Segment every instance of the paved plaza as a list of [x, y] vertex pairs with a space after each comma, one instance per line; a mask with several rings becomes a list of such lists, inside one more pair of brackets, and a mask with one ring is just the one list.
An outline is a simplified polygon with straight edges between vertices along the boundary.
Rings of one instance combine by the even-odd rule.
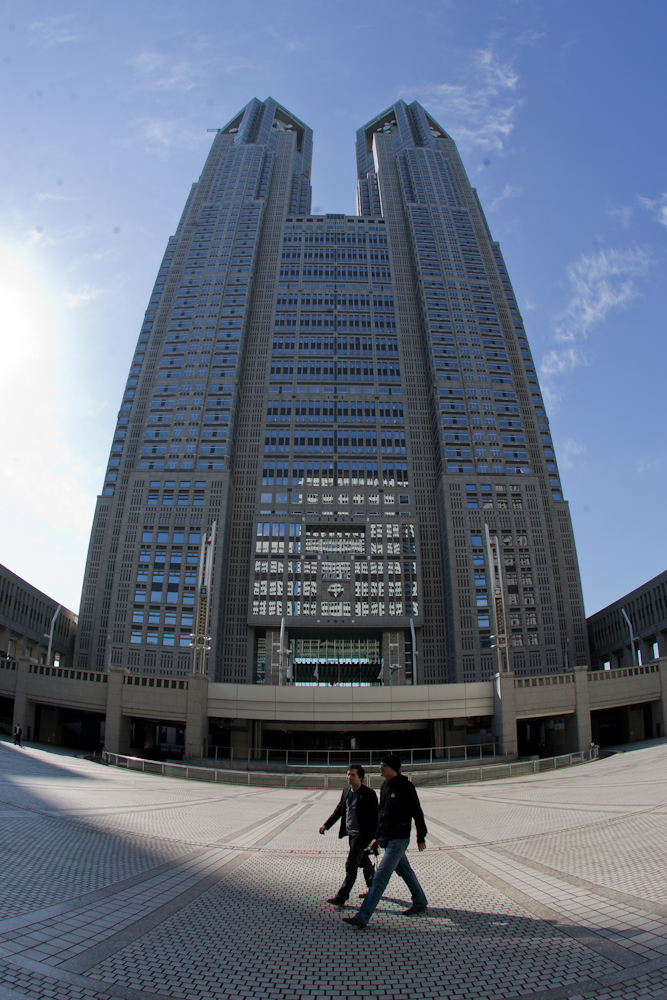
[[395, 876], [368, 929], [358, 932], [341, 920], [356, 909], [338, 910], [324, 902], [342, 882], [345, 841], [316, 832], [337, 802], [338, 793], [218, 786], [116, 769], [62, 754], [1, 743], [0, 748], [0, 812], [3, 890], [0, 899], [0, 1000], [51, 998], [55, 1000], [249, 998], [445, 998], [457, 1000], [521, 997], [560, 1000], [667, 997], [667, 746], [651, 746], [568, 770], [488, 783], [420, 790], [429, 830], [426, 853], [410, 849], [410, 859], [429, 897], [429, 914], [406, 918], [399, 912], [410, 903], [404, 884]]

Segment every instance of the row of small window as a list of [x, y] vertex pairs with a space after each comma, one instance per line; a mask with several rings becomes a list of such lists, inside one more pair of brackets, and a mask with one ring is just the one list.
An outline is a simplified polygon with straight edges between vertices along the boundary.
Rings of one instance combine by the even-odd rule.
[[[454, 415], [450, 413], [441, 413], [441, 425], [448, 427], [455, 427], [460, 428], [464, 431], [467, 430], [469, 424], [474, 426], [482, 424], [482, 419], [480, 415], [471, 415], [469, 419], [466, 415]], [[490, 416], [485, 414], [484, 423], [490, 428], [495, 428], [496, 424], [502, 428], [511, 428], [515, 429], [515, 433], [523, 431], [523, 427], [521, 421], [515, 418], [509, 418], [492, 415]]]
[[[141, 541], [144, 543], [151, 543], [155, 540], [159, 543], [165, 543], [169, 541], [170, 535], [169, 531], [158, 530], [156, 534], [152, 529], [147, 528], [143, 530]], [[185, 539], [185, 531], [174, 530], [171, 540], [175, 544], [183, 544]], [[189, 545], [200, 545], [201, 533], [190, 531], [187, 536]]]
[[[285, 583], [282, 579], [271, 580], [261, 579], [256, 579], [253, 584], [253, 596], [283, 596], [285, 592], [288, 596], [299, 597], [318, 597], [318, 585], [316, 581], [289, 580]], [[388, 597], [392, 598], [417, 597], [417, 583], [412, 581], [405, 583], [398, 581], [371, 580], [362, 580], [354, 582], [354, 597]], [[327, 589], [326, 580], [321, 589]]]
[[[501, 453], [501, 449], [496, 447], [489, 447], [488, 454], [491, 458], [500, 458], [503, 454], [506, 459], [511, 459], [528, 460], [529, 456], [526, 450], [505, 448]], [[445, 452], [447, 458], [472, 458], [472, 453], [470, 448], [460, 448], [446, 447]], [[486, 447], [477, 447], [475, 450], [475, 456], [479, 458], [488, 456]]]
[[[331, 291], [316, 293], [297, 290], [287, 293], [279, 293], [277, 299], [277, 307], [295, 307], [301, 306], [316, 308], [329, 307], [327, 308], [341, 307], [347, 309], [370, 309], [371, 301], [371, 296], [367, 295], [349, 294]], [[393, 295], [383, 295], [373, 294], [372, 303], [375, 310], [388, 309], [394, 310], [394, 302]]]
[[[170, 571], [166, 573], [156, 567], [153, 572], [151, 581], [153, 590], [157, 591], [161, 590], [166, 575], [167, 576], [169, 589], [177, 592], [181, 579], [181, 570]], [[185, 578], [184, 582], [187, 584], [195, 584], [197, 581], [197, 573], [192, 568], [186, 566]], [[147, 583], [149, 579], [148, 569], [144, 569], [140, 567], [137, 571], [136, 583]], [[174, 603], [176, 602], [176, 598], [174, 598]], [[171, 565], [175, 565], [172, 561]]]
[[[183, 445], [183, 442], [176, 442], [169, 445], [169, 451], [177, 455], [182, 451], [187, 454], [193, 454], [197, 449], [197, 444], [187, 444]], [[201, 442], [199, 446], [199, 451], [203, 454], [225, 454], [227, 449], [225, 445], [209, 445], [208, 442]], [[156, 444], [142, 446], [142, 455], [165, 455], [167, 451], [167, 444]], [[140, 464], [139, 468], [151, 468], [153, 467]], [[182, 468], [192, 468], [192, 465], [187, 465], [183, 464]], [[209, 435], [213, 437], [216, 436], [226, 437], [226, 433], [219, 435]], [[206, 466], [198, 465], [198, 469], [206, 468]], [[168, 465], [167, 468], [175, 468], [177, 467]], [[155, 466], [155, 468], [160, 468], [163, 466]]]
[[[378, 362], [375, 366], [371, 361], [356, 362], [338, 357], [336, 365], [332, 357], [330, 361], [312, 358], [308, 361], [300, 361], [296, 366], [297, 377], [303, 379], [313, 379], [324, 382], [343, 381], [372, 383], [377, 379], [377, 383], [401, 383], [401, 373], [399, 363]], [[293, 360], [286, 358], [272, 361], [270, 375], [273, 380], [291, 380], [295, 372], [295, 365]]]
[[[164, 439], [169, 437], [171, 432], [174, 438], [182, 438], [185, 429], [177, 427], [170, 431], [169, 425], [158, 428], [152, 428], [146, 431], [145, 436], [147, 443], [155, 439]], [[227, 437], [228, 431], [226, 426], [205, 427], [202, 434], [203, 439], [209, 438]], [[200, 433], [198, 421], [187, 429], [187, 438], [198, 438]], [[218, 419], [225, 425], [229, 419], [229, 414], [222, 413], [211, 418], [211, 423], [217, 423]], [[194, 500], [194, 506], [203, 506], [196, 502], [198, 498], [203, 500], [203, 492], [195, 491]], [[188, 494], [180, 493], [179, 498], [179, 503], [183, 500], [187, 501]], [[177, 450], [184, 442], [176, 440], [175, 445]], [[187, 450], [193, 451], [192, 442], [190, 442], [190, 446]]]
[[[258, 522], [256, 532], [257, 538], [255, 551], [257, 555], [284, 555], [286, 536], [288, 540], [287, 554], [300, 554], [303, 541], [303, 552], [310, 553], [344, 552], [364, 555], [366, 546], [366, 527], [334, 528], [319, 526], [306, 526], [302, 536], [302, 522], [286, 524], [282, 522]], [[369, 524], [369, 533], [371, 540], [370, 549], [371, 555], [414, 555], [416, 551], [414, 524]]]
[[376, 580], [384, 578], [384, 574], [397, 581], [403, 575], [406, 581], [416, 581], [416, 563], [413, 559], [403, 560], [394, 560], [354, 561], [346, 560], [341, 562], [309, 560], [294, 560], [256, 559], [254, 565], [255, 578], [259, 579], [270, 575], [272, 579], [282, 578], [286, 568], [289, 579], [297, 578], [302, 575], [314, 585], [319, 574], [323, 582], [334, 580], [350, 580], [353, 575], [360, 580], [366, 580], [370, 577]]
[[[496, 410], [497, 414], [519, 414], [519, 409], [518, 405], [511, 403], [495, 401], [495, 405], [491, 400], [467, 398], [467, 408], [472, 411], [478, 411], [483, 408], [486, 411], [492, 411]], [[442, 412], [447, 414], [460, 413], [466, 411], [466, 403], [460, 400], [450, 398], [446, 399], [440, 398], [440, 407]], [[464, 390], [441, 390], [441, 395], [453, 395], [462, 396]], [[490, 391], [487, 391], [486, 395], [490, 395]]]
[[290, 476], [290, 461], [264, 461], [262, 485], [331, 487], [336, 486], [361, 486], [376, 487], [380, 485], [393, 487], [394, 483], [399, 487], [408, 485], [408, 470], [407, 463], [397, 462], [384, 463], [356, 461], [321, 462], [313, 461], [292, 463]]
[[267, 616], [272, 617], [286, 615], [290, 617], [308, 616], [343, 617], [387, 617], [407, 616], [416, 617], [420, 614], [418, 601], [358, 601], [353, 604], [349, 601], [289, 601], [254, 599], [251, 613], [256, 616]]
[[193, 611], [182, 611], [180, 617], [180, 623], [178, 620], [178, 614], [175, 608], [168, 608], [164, 611], [158, 607], [151, 607], [147, 610], [141, 606], [140, 608], [134, 608], [132, 620], [134, 624], [142, 624], [146, 622], [150, 625], [158, 625], [162, 623], [167, 626], [175, 626], [179, 624], [183, 627], [188, 627], [191, 629], [193, 625]]
[[[336, 435], [323, 429], [299, 433], [295, 432], [292, 437], [288, 431], [278, 430], [266, 431], [264, 452], [289, 452], [291, 443], [293, 453], [321, 451], [331, 453], [373, 454], [378, 452], [378, 435], [376, 431], [338, 431]], [[381, 432], [379, 436], [379, 449], [382, 454], [407, 454], [405, 432]]]
[[[306, 494], [293, 492], [289, 493], [276, 493], [275, 498], [276, 505], [288, 504], [288, 496], [293, 505], [300, 504], [304, 502], [312, 506], [334, 504], [334, 494]], [[351, 501], [355, 505], [379, 505], [382, 501], [385, 506], [393, 506], [396, 502], [396, 495], [384, 493], [382, 497], [378, 494], [354, 494]], [[340, 505], [347, 506], [350, 502], [349, 494], [338, 494], [335, 501]], [[261, 494], [261, 504], [271, 504], [273, 494]], [[409, 504], [409, 495], [400, 494], [397, 499], [400, 504]]]
[[[514, 537], [510, 534], [502, 534], [499, 539], [506, 548], [511, 547], [515, 544]], [[516, 535], [516, 545], [520, 547], [526, 547], [528, 544], [528, 540], [527, 535], [521, 534]], [[481, 547], [483, 543], [481, 535], [472, 534], [470, 540], [472, 547]], [[492, 539], [496, 538], [495, 534], [492, 534]]]
[[[149, 594], [150, 603], [160, 603], [165, 600], [169, 604], [179, 604], [179, 594], [177, 589], [162, 591], [162, 584], [156, 584], [157, 589], [153, 589], [149, 592], [146, 584], [137, 584], [135, 590], [134, 601], [138, 603], [145, 603]], [[187, 606], [194, 606], [195, 600], [194, 587], [191, 586], [188, 591], [184, 593], [180, 603]], [[196, 582], [196, 574], [191, 582]]]
[[[490, 508], [494, 507], [494, 498], [492, 494], [488, 493], [483, 493], [480, 498], [472, 496], [467, 496], [467, 506], [469, 509]], [[523, 509], [523, 505], [521, 496], [513, 496], [509, 499], [505, 496], [495, 496], [496, 506], [501, 509], [508, 509], [510, 506], [515, 509]]]
[[[156, 566], [160, 564], [165, 564], [167, 560], [167, 555], [166, 548], [160, 549], [159, 547], [154, 553], [150, 546], [141, 545], [139, 560], [142, 563], [151, 562], [154, 554], [154, 562]], [[169, 556], [169, 561], [172, 566], [181, 564], [183, 560], [183, 554], [181, 550], [177, 549], [172, 549]], [[199, 555], [197, 551], [194, 552], [187, 552], [185, 560], [187, 564], [192, 564], [197, 565], [199, 561]]]
[[[387, 245], [386, 233], [373, 234], [369, 233], [368, 238], [363, 230], [358, 230], [354, 233], [316, 232], [302, 233], [292, 232], [292, 227], [287, 227], [283, 237], [284, 243], [327, 244], [332, 244], [352, 246], [366, 246], [368, 241], [368, 245]], [[327, 230], [332, 230], [334, 226], [327, 226]], [[318, 230], [324, 227], [317, 226]]]
[[[332, 400], [320, 402], [319, 400], [297, 401], [293, 404], [289, 399], [269, 401], [266, 418], [268, 422], [290, 422], [294, 406], [294, 421], [325, 422], [334, 422], [335, 412], [339, 422], [374, 423], [376, 419], [376, 401], [362, 401]], [[378, 408], [380, 422], [404, 423], [403, 403], [380, 401]]]
[[[203, 507], [204, 503], [204, 497], [196, 496], [192, 499], [187, 496], [179, 495], [176, 499], [176, 506], [187, 506], [191, 505], [195, 507]], [[161, 505], [166, 506], [170, 506], [174, 505], [174, 496], [164, 493], [161, 499]], [[148, 493], [147, 505], [151, 506], [158, 505], [159, 498], [157, 494]], [[147, 449], [142, 449], [142, 453], [152, 453], [152, 448]]]
[[[525, 444], [525, 439], [523, 434], [518, 432], [506, 433], [501, 433], [499, 438], [498, 433], [494, 430], [488, 430], [486, 433], [486, 440], [494, 442], [499, 440], [504, 443]], [[446, 431], [442, 436], [446, 442], [455, 442], [470, 443], [470, 434], [466, 431]], [[473, 431], [473, 440], [483, 442], [485, 439], [485, 434], [481, 431]], [[495, 422], [492, 417], [489, 423], [491, 427]]]
[[160, 640], [158, 629], [147, 627], [145, 634], [143, 628], [133, 628], [131, 631], [130, 642], [134, 644], [140, 644], [187, 647], [192, 646], [190, 633], [182, 632], [178, 634], [165, 628]]
[[[298, 349], [299, 353], [331, 354], [335, 353], [357, 356], [373, 356], [374, 350], [376, 354], [381, 356], [388, 355], [398, 357], [398, 339], [381, 337], [374, 339], [370, 337], [333, 337], [303, 337], [299, 338], [287, 336], [273, 338], [272, 354], [293, 354]], [[395, 323], [387, 321], [386, 329], [395, 329]], [[382, 325], [376, 324], [376, 329], [383, 329]]]

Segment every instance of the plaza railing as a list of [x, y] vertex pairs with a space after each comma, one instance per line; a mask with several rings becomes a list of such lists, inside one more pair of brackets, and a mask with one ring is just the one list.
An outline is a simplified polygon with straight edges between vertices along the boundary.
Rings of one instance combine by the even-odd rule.
[[[102, 760], [106, 764], [144, 773], [223, 784], [262, 787], [317, 789], [340, 789], [342, 775], [322, 773], [266, 772], [251, 770], [234, 770], [203, 766], [162, 762], [102, 751]], [[441, 768], [437, 770], [419, 770], [411, 772], [407, 767], [405, 772], [415, 785], [423, 786], [450, 785], [515, 777], [556, 770], [593, 761], [598, 758], [598, 746], [593, 746], [589, 749], [548, 758], [512, 761], [461, 768]], [[379, 774], [371, 773], [365, 778], [370, 787], [378, 788], [383, 780]]]
[[[232, 767], [236, 764], [257, 767], [260, 763], [289, 767], [346, 767], [355, 762], [367, 767], [379, 764], [381, 757], [388, 753], [396, 753], [405, 765], [436, 763], [476, 760], [498, 756], [497, 743], [492, 741], [478, 744], [394, 749], [390, 747], [379, 750], [346, 750], [239, 748], [223, 745], [204, 744], [201, 757], [211, 759], [225, 767]], [[507, 752], [514, 753], [515, 747]]]

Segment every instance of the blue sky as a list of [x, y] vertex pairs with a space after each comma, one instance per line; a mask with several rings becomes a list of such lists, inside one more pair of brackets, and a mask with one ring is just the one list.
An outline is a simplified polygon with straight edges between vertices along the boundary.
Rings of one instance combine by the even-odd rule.
[[663, 515], [667, 463], [664, 416], [667, 217], [664, 116], [666, 7], [659, 2], [487, 0], [473, 2], [373, 0], [269, 0], [115, 3], [5, 2], [0, 27], [0, 82], [3, 140], [0, 193], [0, 327], [2, 339], [2, 449], [0, 453], [0, 561], [77, 610], [93, 505], [101, 482], [128, 364], [166, 239], [173, 232], [191, 183], [198, 177], [212, 138], [205, 129], [222, 125], [252, 97], [274, 97], [314, 128], [313, 210], [355, 212], [354, 131], [397, 98], [418, 99], [455, 138], [507, 261], [545, 388], [566, 496], [570, 500], [588, 615], [664, 569], [667, 562]]

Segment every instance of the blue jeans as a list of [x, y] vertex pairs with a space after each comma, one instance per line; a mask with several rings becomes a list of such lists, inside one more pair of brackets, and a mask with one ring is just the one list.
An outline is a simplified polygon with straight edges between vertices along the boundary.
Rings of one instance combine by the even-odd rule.
[[368, 923], [378, 904], [388, 884], [392, 874], [396, 872], [405, 882], [411, 893], [412, 905], [419, 906], [427, 906], [427, 900], [423, 890], [405, 855], [409, 844], [409, 838], [390, 840], [376, 869], [372, 884], [362, 906], [356, 914], [356, 918], [364, 923]]

